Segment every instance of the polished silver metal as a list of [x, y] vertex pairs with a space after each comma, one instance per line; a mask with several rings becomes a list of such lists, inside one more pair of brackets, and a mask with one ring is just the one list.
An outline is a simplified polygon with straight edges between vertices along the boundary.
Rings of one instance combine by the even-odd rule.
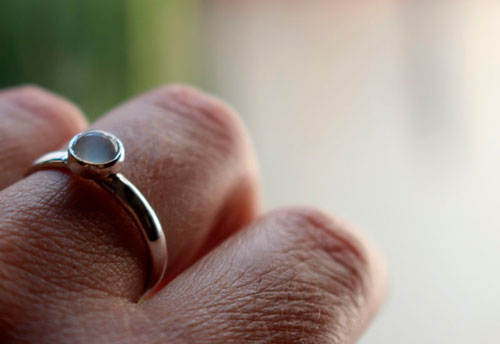
[[93, 180], [116, 197], [116, 198], [132, 217], [140, 231], [149, 250], [149, 273], [144, 293], [140, 300], [148, 298], [155, 290], [163, 278], [167, 265], [167, 251], [165, 235], [157, 215], [149, 203], [140, 191], [126, 178], [119, 172], [124, 163], [125, 153], [123, 145], [119, 139], [110, 133], [98, 130], [89, 130], [76, 135], [70, 142], [67, 151], [58, 151], [47, 154], [36, 160], [28, 174], [47, 168], [65, 168], [82, 177]]

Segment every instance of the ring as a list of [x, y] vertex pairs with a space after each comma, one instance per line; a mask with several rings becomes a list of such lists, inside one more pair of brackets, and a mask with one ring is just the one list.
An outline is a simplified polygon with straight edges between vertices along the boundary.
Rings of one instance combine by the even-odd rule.
[[119, 172], [124, 163], [125, 153], [123, 145], [119, 139], [112, 134], [99, 130], [90, 130], [78, 134], [71, 139], [67, 151], [56, 151], [44, 155], [34, 162], [32, 168], [28, 171], [28, 175], [36, 171], [46, 168], [64, 168], [80, 176], [94, 181], [115, 196], [119, 202], [129, 213], [138, 227], [149, 250], [149, 272], [142, 300], [146, 299], [154, 293], [156, 288], [163, 278], [167, 265], [167, 249], [165, 235], [158, 217], [149, 203], [140, 191], [126, 178]]

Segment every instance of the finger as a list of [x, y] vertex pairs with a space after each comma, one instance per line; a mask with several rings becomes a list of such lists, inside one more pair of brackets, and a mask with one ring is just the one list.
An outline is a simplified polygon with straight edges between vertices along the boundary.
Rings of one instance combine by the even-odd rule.
[[34, 160], [43, 154], [57, 148], [74, 135], [85, 128], [87, 122], [77, 108], [65, 100], [34, 86], [25, 86], [0, 91], [0, 190], [20, 179]]
[[[144, 194], [158, 214], [166, 233], [169, 252], [169, 275], [180, 271], [215, 242], [208, 237], [223, 237], [250, 220], [255, 212], [255, 171], [247, 139], [234, 113], [219, 101], [186, 87], [176, 87], [162, 88], [138, 98], [113, 111], [93, 126], [112, 132], [123, 141], [126, 152], [126, 160], [123, 172]], [[136, 301], [141, 294], [146, 281], [148, 253], [133, 221], [114, 198], [94, 183], [61, 171], [50, 170], [37, 172], [0, 193], [0, 214], [7, 214], [0, 221], [0, 276], [3, 286], [1, 293], [29, 296], [20, 303], [5, 308], [16, 310], [16, 318], [29, 309], [29, 302], [40, 302], [40, 295], [52, 295], [51, 300], [86, 297], [103, 298], [113, 296]], [[18, 298], [12, 298], [13, 302], [20, 302]], [[5, 310], [0, 303], [0, 313]]]
[[256, 163], [248, 137], [235, 112], [219, 100], [204, 94], [190, 87], [174, 85], [155, 90], [124, 105], [93, 125], [114, 133], [125, 143], [127, 158], [123, 172], [145, 195], [159, 214], [161, 222], [165, 224], [169, 257], [169, 268], [166, 276], [171, 279], [202, 253], [213, 247], [235, 229], [239, 228], [253, 219], [257, 205]]
[[363, 240], [341, 225], [319, 212], [307, 209], [293, 209], [272, 213], [230, 239], [177, 278], [152, 299], [144, 304], [143, 314], [147, 314], [147, 319], [158, 319], [152, 331], [142, 337], [141, 342], [155, 342], [153, 338], [162, 338], [166, 341], [195, 343], [204, 342], [240, 343], [249, 341], [263, 343], [352, 343], [359, 336], [380, 303], [383, 292], [383, 269], [373, 250]]

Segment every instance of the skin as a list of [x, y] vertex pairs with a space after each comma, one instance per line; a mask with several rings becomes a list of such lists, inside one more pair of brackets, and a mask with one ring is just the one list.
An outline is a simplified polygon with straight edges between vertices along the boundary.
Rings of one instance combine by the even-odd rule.
[[259, 188], [255, 158], [245, 131], [233, 110], [220, 101], [190, 87], [175, 85], [153, 90], [114, 109], [90, 126], [111, 132], [123, 141], [127, 154], [123, 172], [144, 194], [157, 212], [166, 232], [169, 256], [168, 272], [162, 289], [147, 301], [137, 304], [147, 278], [147, 251], [130, 217], [110, 195], [94, 183], [60, 170], [44, 170], [22, 178], [33, 161], [44, 153], [63, 147], [72, 136], [88, 127], [79, 110], [65, 100], [39, 88], [28, 86], [0, 91], [0, 343], [353, 343], [359, 337], [380, 304], [384, 291], [384, 270], [377, 253], [369, 243], [346, 224], [317, 209], [302, 207], [279, 209], [261, 215], [258, 210]]

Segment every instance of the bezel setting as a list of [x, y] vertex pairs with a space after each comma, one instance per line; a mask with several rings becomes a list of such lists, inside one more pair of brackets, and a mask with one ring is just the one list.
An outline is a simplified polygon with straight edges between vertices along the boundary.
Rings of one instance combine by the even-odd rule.
[[[73, 137], [70, 142], [68, 148], [68, 156], [67, 167], [73, 172], [81, 176], [88, 178], [105, 178], [120, 171], [123, 165], [125, 156], [125, 151], [122, 143], [117, 137], [107, 132], [100, 130], [90, 130], [81, 133]], [[87, 140], [93, 136], [109, 141], [105, 144], [111, 143], [115, 151], [113, 157], [105, 161], [98, 159], [100, 161], [94, 161], [90, 158], [82, 156], [78, 153], [78, 145], [86, 144], [83, 140]], [[109, 145], [108, 147], [102, 147], [102, 149], [109, 149]]]

